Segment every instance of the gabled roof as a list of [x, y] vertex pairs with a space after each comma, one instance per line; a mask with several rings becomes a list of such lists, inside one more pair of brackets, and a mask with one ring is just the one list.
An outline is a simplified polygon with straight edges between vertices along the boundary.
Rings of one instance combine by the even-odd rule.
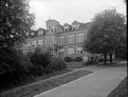
[[67, 23], [65, 23], [64, 26], [71, 26]]
[[79, 22], [75, 20], [75, 22], [74, 20], [72, 24], [81, 24]]
[[[31, 30], [30, 31], [27, 37], [28, 38], [34, 38], [40, 36], [44, 36], [46, 34], [46, 30], [42, 28], [37, 29], [39, 30]], [[43, 30], [44, 33], [42, 35], [38, 35], [38, 31], [39, 31], [42, 30]]]
[[59, 22], [53, 19], [50, 19], [45, 22], [53, 21], [59, 23]]
[[41, 30], [46, 31], [46, 30], [40, 27], [38, 30], [39, 32]]

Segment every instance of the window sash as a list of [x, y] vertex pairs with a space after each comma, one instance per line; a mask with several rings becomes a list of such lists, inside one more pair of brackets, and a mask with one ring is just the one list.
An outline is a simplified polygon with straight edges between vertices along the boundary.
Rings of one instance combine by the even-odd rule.
[[67, 42], [70, 43], [74, 43], [74, 35], [69, 35], [71, 36], [68, 36]]

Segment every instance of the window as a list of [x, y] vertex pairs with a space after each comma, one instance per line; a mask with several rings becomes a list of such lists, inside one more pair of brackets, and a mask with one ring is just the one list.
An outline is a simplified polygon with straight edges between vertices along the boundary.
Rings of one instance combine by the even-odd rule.
[[64, 26], [64, 31], [68, 31], [69, 30], [69, 26]]
[[32, 44], [33, 47], [37, 47], [37, 41], [33, 41]]
[[63, 56], [64, 54], [64, 49], [60, 49], [58, 52], [59, 56]]
[[84, 34], [77, 34], [77, 42], [83, 42], [84, 40]]
[[38, 44], [39, 46], [43, 45], [43, 40], [38, 40]]
[[42, 47], [42, 51], [45, 52], [47, 51], [46, 47]]
[[39, 30], [41, 31], [38, 31], [38, 35], [42, 35], [43, 34], [43, 30]]
[[76, 30], [76, 25], [74, 25], [76, 24], [72, 25], [72, 30]]
[[71, 36], [68, 36], [67, 42], [70, 43], [74, 43], [74, 35], [69, 35]]
[[65, 31], [68, 31], [67, 27], [66, 29], [65, 27]]
[[30, 43], [28, 43], [26, 44], [25, 45], [26, 48], [30, 48]]
[[52, 54], [54, 54], [54, 48], [52, 47], [48, 47], [47, 50]]
[[49, 37], [46, 37], [45, 40], [45, 44], [48, 45], [49, 43]]
[[51, 32], [53, 32], [53, 29], [51, 29]]
[[64, 37], [58, 37], [58, 43], [60, 44], [64, 44]]
[[77, 53], [80, 54], [84, 53], [83, 52], [83, 51], [82, 47], [78, 47], [77, 49]]
[[68, 54], [74, 54], [75, 52], [74, 47], [72, 46], [68, 48]]
[[54, 36], [51, 36], [49, 39], [49, 43], [52, 44], [54, 44]]

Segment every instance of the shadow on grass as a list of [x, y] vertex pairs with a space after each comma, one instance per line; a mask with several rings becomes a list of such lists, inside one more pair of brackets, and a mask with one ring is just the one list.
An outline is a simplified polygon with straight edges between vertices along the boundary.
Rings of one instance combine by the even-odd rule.
[[122, 81], [121, 82], [117, 87], [117, 88], [112, 91], [108, 96], [109, 97], [128, 97], [128, 95], [127, 88], [128, 90], [127, 79], [128, 77], [127, 77]]
[[14, 91], [13, 91], [2, 93], [1, 97], [32, 97], [37, 94], [48, 90], [59, 86], [74, 80], [87, 75], [93, 72], [89, 71], [83, 70], [77, 70], [79, 71], [69, 72], [61, 76], [56, 77], [45, 81], [43, 81], [39, 83], [37, 82], [36, 84], [32, 84], [27, 86], [21, 87], [23, 88], [14, 89]]

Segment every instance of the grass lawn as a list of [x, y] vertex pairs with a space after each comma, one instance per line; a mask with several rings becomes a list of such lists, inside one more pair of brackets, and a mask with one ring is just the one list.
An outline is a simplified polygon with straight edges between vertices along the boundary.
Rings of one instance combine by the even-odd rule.
[[35, 82], [31, 84], [27, 85], [17, 88], [14, 89], [10, 91], [5, 92], [1, 94], [1, 97], [32, 97], [37, 94], [42, 92], [46, 91], [55, 87], [57, 87], [61, 85], [69, 82], [84, 76], [89, 74], [93, 72], [89, 71], [83, 70], [78, 70], [76, 71], [70, 72], [60, 75], [59, 76], [44, 80], [40, 79], [40, 81]]
[[81, 62], [67, 62], [66, 65], [67, 63], [67, 68], [72, 69], [77, 69], [83, 67], [85, 67], [81, 65]]
[[117, 87], [117, 88], [112, 91], [108, 96], [109, 97], [128, 97], [127, 87], [128, 89], [127, 83], [127, 79], [128, 77], [127, 77], [122, 81], [121, 82]]

